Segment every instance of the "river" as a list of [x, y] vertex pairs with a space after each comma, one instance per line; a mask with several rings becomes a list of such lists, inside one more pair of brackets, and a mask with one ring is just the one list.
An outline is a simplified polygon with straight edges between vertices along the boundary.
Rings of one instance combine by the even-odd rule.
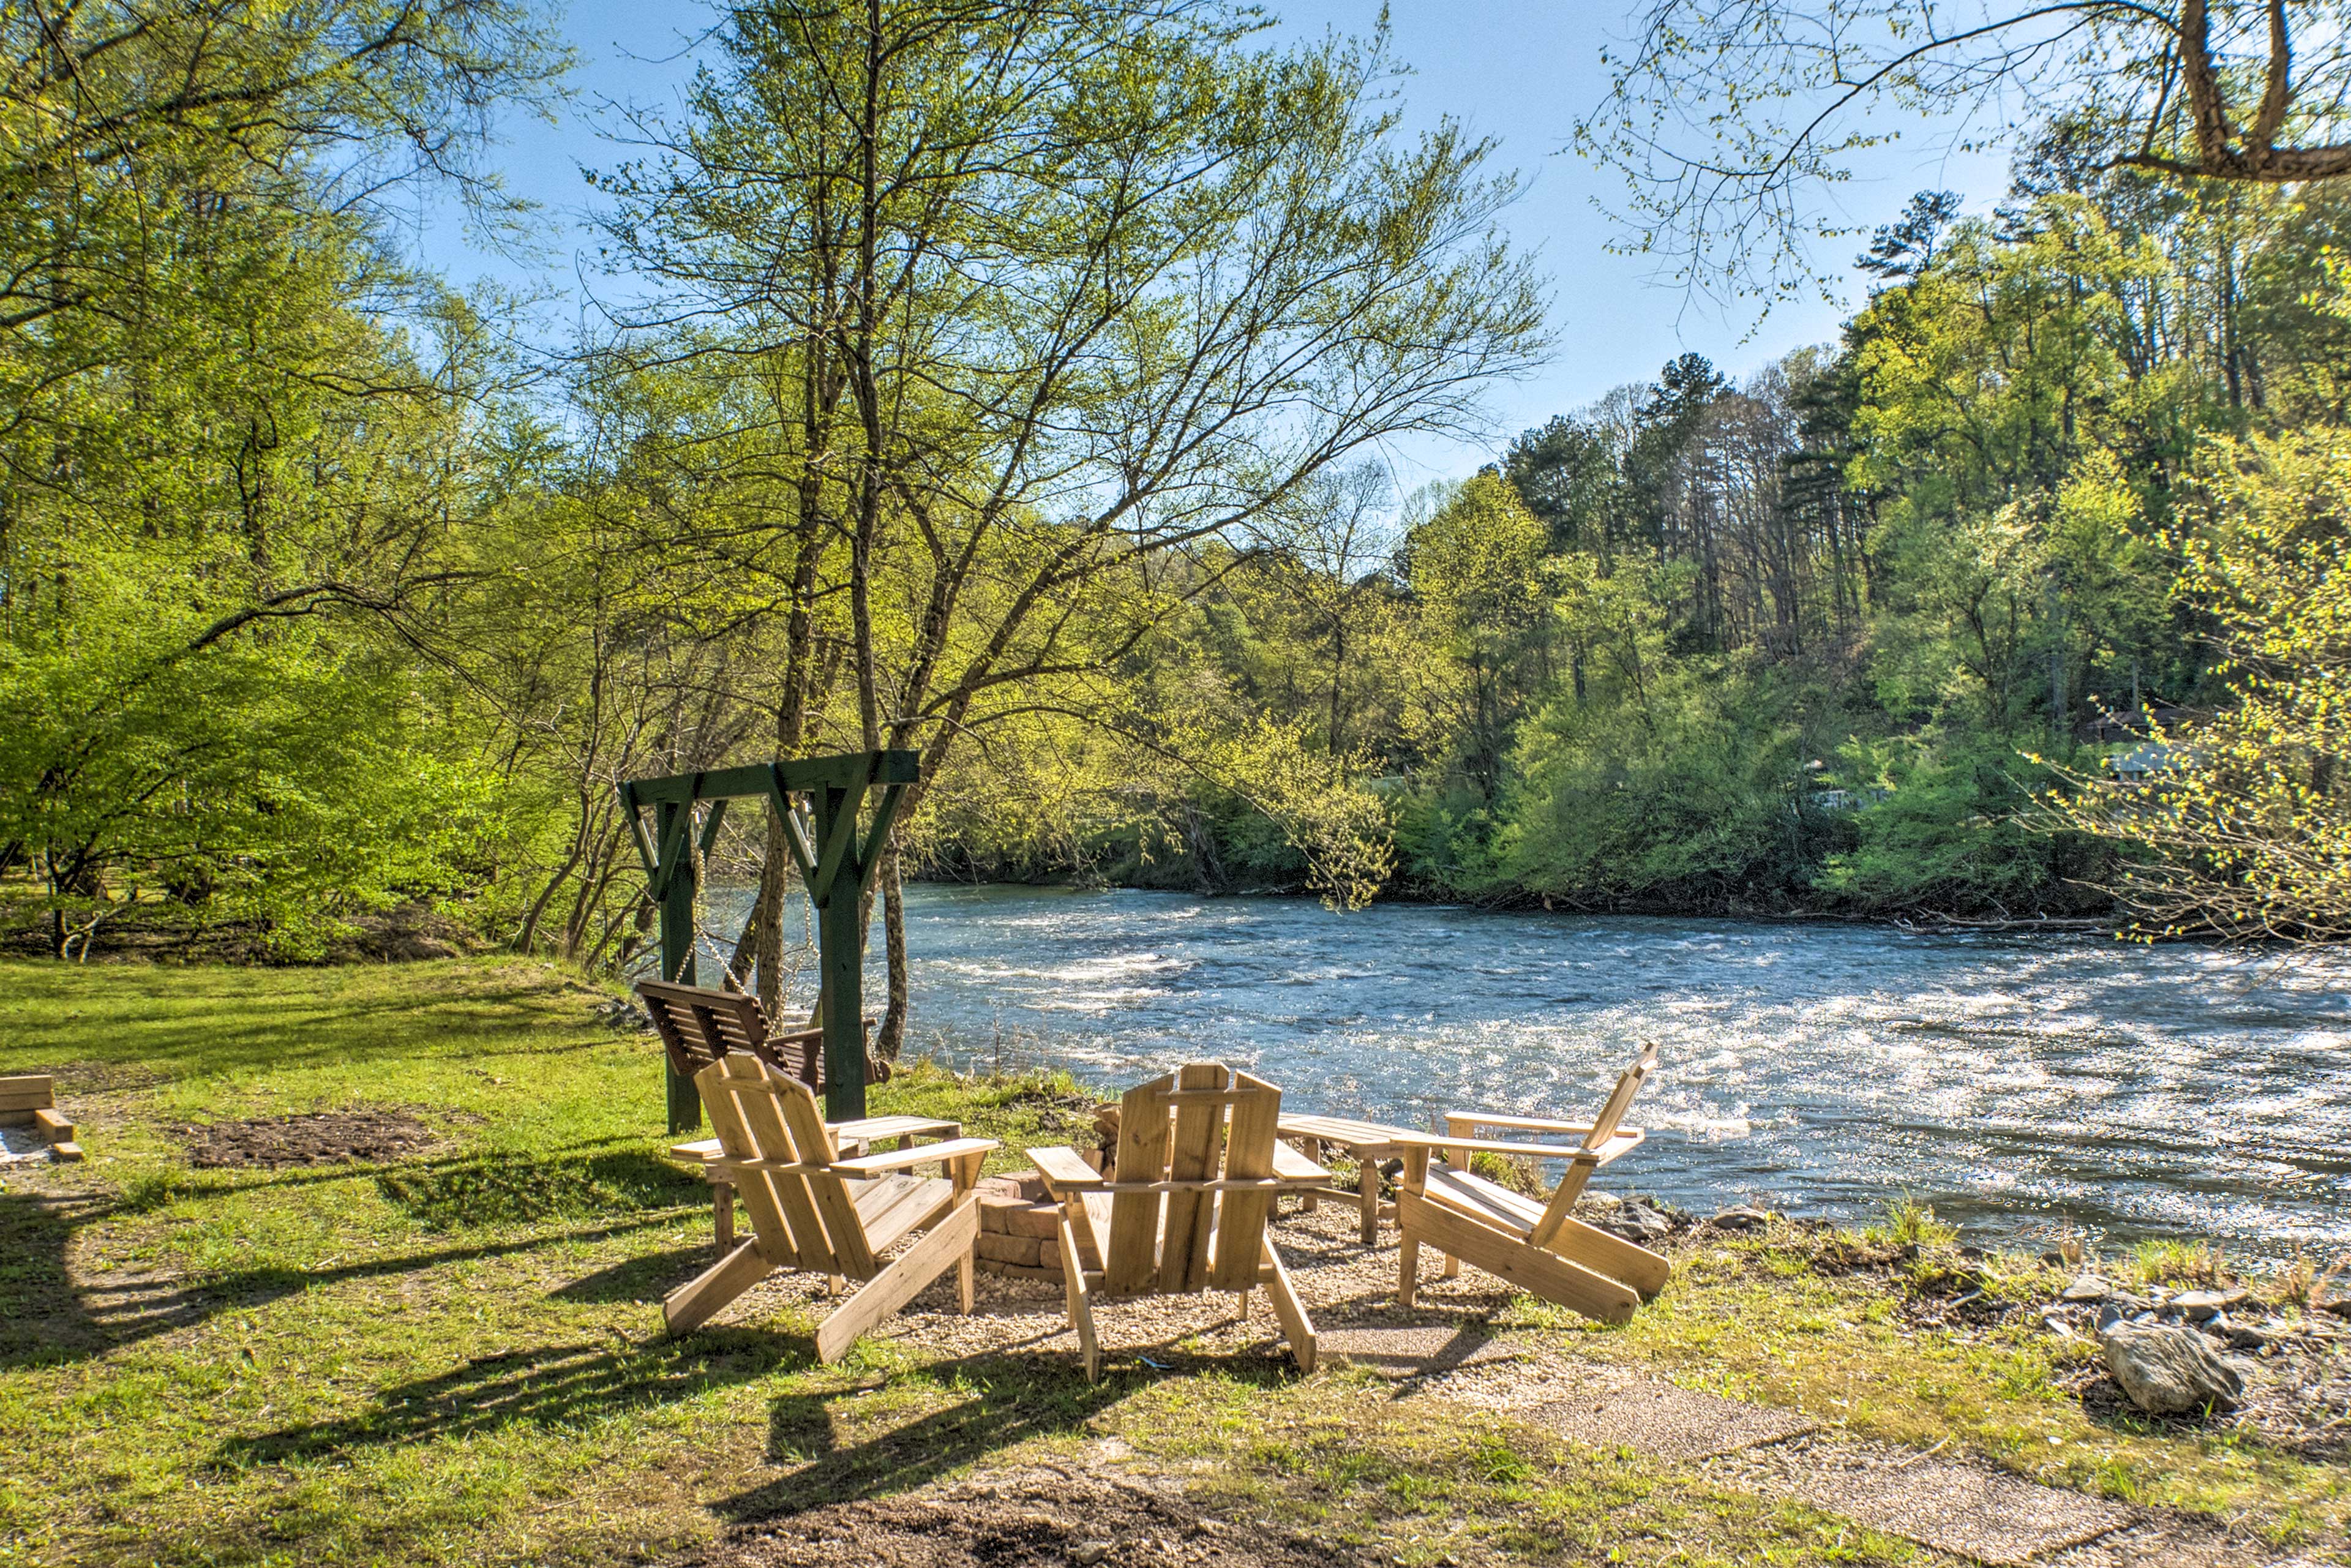
[[[2259, 952], [2046, 936], [1917, 935], [1884, 926], [1556, 915], [1396, 904], [1343, 915], [1299, 898], [1197, 898], [1159, 893], [927, 884], [909, 887], [907, 930], [914, 1012], [909, 1048], [967, 1067], [1050, 1061], [1108, 1091], [1186, 1059], [1217, 1058], [1277, 1082], [1290, 1105], [1426, 1126], [1433, 1112], [1459, 1106], [1577, 1117], [1595, 1106], [1640, 1040], [1659, 1041], [1663, 1064], [1629, 1120], [1651, 1129], [1647, 1145], [1603, 1176], [1603, 1189], [1638, 1190], [1702, 1210], [1750, 1197], [1801, 1215], [1865, 1218], [1907, 1192], [1983, 1242], [2049, 1239], [2065, 1223], [2094, 1238], [2204, 1237], [2248, 1257], [2351, 1253], [2351, 954]], [[879, 1010], [878, 921], [868, 1011]]]

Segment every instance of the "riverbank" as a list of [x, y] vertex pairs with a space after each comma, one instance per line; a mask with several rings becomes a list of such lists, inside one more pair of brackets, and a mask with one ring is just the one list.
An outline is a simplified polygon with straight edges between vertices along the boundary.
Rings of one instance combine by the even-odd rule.
[[[54, 1071], [91, 1157], [81, 1166], [0, 1166], [0, 1411], [12, 1452], [0, 1484], [0, 1560], [39, 1563], [835, 1562], [848, 1542], [913, 1561], [1075, 1562], [1098, 1544], [1117, 1561], [1337, 1562], [1937, 1563], [1952, 1560], [1839, 1510], [1840, 1465], [1894, 1479], [2004, 1478], [2126, 1516], [2106, 1536], [2186, 1563], [2343, 1562], [2351, 1476], [2341, 1449], [2287, 1442], [2256, 1421], [2147, 1419], [2074, 1386], [2095, 1353], [2033, 1317], [2071, 1273], [2038, 1261], [1780, 1222], [1757, 1231], [1704, 1225], [1675, 1237], [1676, 1281], [1625, 1329], [1601, 1329], [1512, 1295], [1474, 1270], [1435, 1290], [1416, 1319], [1492, 1350], [1399, 1385], [1343, 1356], [1301, 1380], [1274, 1353], [1268, 1323], [1233, 1328], [1226, 1302], [1203, 1300], [1199, 1324], [1130, 1345], [1109, 1307], [1110, 1375], [1084, 1384], [1050, 1291], [1001, 1281], [969, 1321], [927, 1301], [834, 1369], [810, 1358], [810, 1302], [779, 1281], [705, 1334], [667, 1340], [654, 1303], [709, 1251], [704, 1189], [660, 1159], [658, 1069], [648, 1041], [601, 1023], [606, 992], [535, 962], [485, 960], [304, 971], [0, 965], [0, 1066]], [[1591, 1388], [1720, 1398], [1808, 1432], [1708, 1457], [1578, 1436], [1546, 1411]], [[883, 1108], [952, 1113], [1013, 1149], [1077, 1131], [1084, 1101], [1064, 1080], [971, 1081], [919, 1069], [882, 1090]], [[1363, 1252], [1342, 1209], [1280, 1221], [1327, 1330], [1391, 1326], [1394, 1246]], [[323, 1162], [322, 1113], [375, 1139], [367, 1163]], [[1970, 1270], [1990, 1284], [1973, 1301], [1952, 1284]]]

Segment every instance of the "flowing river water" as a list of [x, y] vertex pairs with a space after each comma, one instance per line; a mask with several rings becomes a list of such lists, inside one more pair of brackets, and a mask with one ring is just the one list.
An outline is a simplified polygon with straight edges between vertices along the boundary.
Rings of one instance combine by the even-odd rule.
[[[910, 1046], [966, 1067], [1052, 1062], [1108, 1091], [1186, 1059], [1217, 1058], [1281, 1085], [1286, 1105], [1428, 1126], [1433, 1112], [1470, 1107], [1577, 1118], [1590, 1112], [1643, 1039], [1660, 1042], [1663, 1065], [1629, 1119], [1650, 1129], [1649, 1142], [1601, 1181], [1700, 1209], [1752, 1196], [1795, 1213], [1864, 1218], [1908, 1193], [1982, 1241], [2049, 1238], [2066, 1223], [2094, 1237], [2210, 1237], [2241, 1256], [2351, 1255], [2351, 954], [2256, 952], [2045, 936], [1916, 935], [1884, 926], [1506, 914], [1404, 904], [1339, 915], [1307, 900], [989, 886], [918, 885], [908, 888], [908, 944], [914, 1011]], [[878, 921], [868, 1011], [879, 1010]]]

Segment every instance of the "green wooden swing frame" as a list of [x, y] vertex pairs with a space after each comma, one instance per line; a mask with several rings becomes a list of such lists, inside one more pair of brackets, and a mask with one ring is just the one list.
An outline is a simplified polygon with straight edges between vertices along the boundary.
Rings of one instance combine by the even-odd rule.
[[[752, 797], [771, 805], [783, 827], [781, 837], [816, 912], [828, 1120], [859, 1119], [866, 1115], [862, 906], [907, 789], [919, 779], [919, 754], [892, 749], [753, 765], [620, 782], [618, 795], [658, 911], [661, 977], [679, 984], [696, 984], [695, 909], [702, 862], [716, 842], [730, 800]], [[671, 1071], [664, 1061], [669, 1132], [689, 1133], [701, 1125], [702, 1107], [693, 1082]], [[881, 789], [868, 821], [860, 827], [866, 796]]]

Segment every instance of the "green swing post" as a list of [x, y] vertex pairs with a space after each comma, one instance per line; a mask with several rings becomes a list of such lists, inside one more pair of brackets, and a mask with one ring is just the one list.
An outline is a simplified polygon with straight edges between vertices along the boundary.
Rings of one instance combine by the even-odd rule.
[[[664, 979], [689, 985], [695, 983], [697, 974], [695, 917], [698, 880], [691, 862], [674, 865], [658, 892], [660, 950], [659, 971]], [[669, 1130], [674, 1134], [699, 1129], [701, 1108], [695, 1085], [674, 1069], [664, 1052], [664, 1071]], [[658, 806], [656, 815], [662, 841], [671, 841], [673, 821], [692, 815], [692, 804], [664, 801]]]
[[[823, 1031], [828, 1119], [847, 1120], [865, 1115], [862, 907], [906, 789], [919, 778], [917, 753], [883, 750], [622, 782], [618, 792], [659, 914], [661, 972], [667, 980], [695, 984], [695, 911], [701, 860], [714, 844], [729, 799], [760, 797], [772, 805], [784, 826], [783, 840], [818, 913], [820, 1014]], [[701, 1105], [692, 1082], [668, 1072], [665, 1088], [671, 1133], [694, 1132], [701, 1124]], [[883, 790], [868, 822], [860, 829], [864, 798], [875, 787]], [[694, 819], [696, 801], [709, 802], [697, 832]], [[648, 837], [643, 812], [653, 807], [653, 832]], [[794, 797], [810, 797], [804, 810]]]

